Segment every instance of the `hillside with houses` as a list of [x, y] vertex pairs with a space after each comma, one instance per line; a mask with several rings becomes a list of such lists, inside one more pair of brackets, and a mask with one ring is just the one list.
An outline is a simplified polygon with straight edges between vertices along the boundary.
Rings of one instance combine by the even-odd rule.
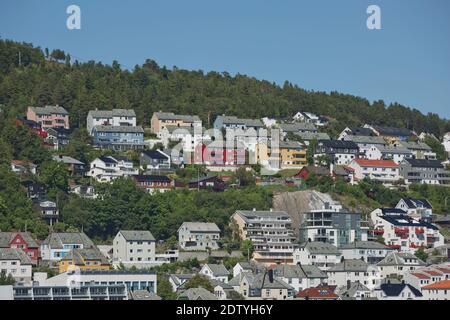
[[[336, 93], [309, 92], [288, 83], [281, 87], [246, 76], [162, 68], [151, 60], [132, 70], [124, 70], [116, 61], [110, 66], [94, 62], [81, 63], [60, 55], [56, 58], [31, 45], [0, 40], [0, 232], [0, 299], [29, 300], [175, 300], [439, 300], [450, 297], [450, 122], [433, 114], [426, 115], [398, 104], [386, 106], [382, 101], [371, 103], [362, 98]], [[21, 50], [21, 64], [17, 65], [13, 55]]]

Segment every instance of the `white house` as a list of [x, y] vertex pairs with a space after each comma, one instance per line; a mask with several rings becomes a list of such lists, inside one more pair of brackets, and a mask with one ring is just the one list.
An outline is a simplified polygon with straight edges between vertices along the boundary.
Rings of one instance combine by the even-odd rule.
[[42, 260], [45, 261], [56, 262], [60, 260], [73, 249], [81, 249], [92, 248], [95, 246], [91, 239], [87, 235], [83, 233], [51, 233], [41, 244], [40, 248]]
[[317, 115], [309, 112], [297, 112], [293, 117], [294, 122], [295, 121], [306, 122], [311, 123], [317, 126], [324, 126], [328, 124], [328, 119], [322, 116]]
[[134, 266], [138, 268], [146, 268], [156, 265], [156, 260], [155, 239], [150, 231], [128, 230], [120, 230], [115, 237], [113, 241], [113, 267], [122, 264], [126, 267], [130, 267]]
[[377, 264], [383, 277], [402, 276], [408, 272], [414, 271], [426, 265], [426, 263], [421, 260], [414, 255], [410, 253], [402, 252], [393, 252], [389, 254], [384, 259]]
[[371, 214], [371, 219], [374, 226], [374, 233], [379, 236], [382, 236], [386, 245], [392, 248], [400, 250], [404, 252], [414, 252], [421, 247], [437, 247], [444, 244], [444, 238], [437, 227], [432, 224], [422, 220], [416, 220], [407, 215], [405, 211], [395, 208], [397, 209], [376, 209]]
[[252, 272], [253, 269], [251, 264], [249, 262], [245, 261], [241, 261], [241, 262], [236, 263], [234, 267], [233, 268], [233, 277], [235, 277], [237, 276], [243, 272]]
[[399, 165], [392, 160], [380, 160], [358, 159], [352, 160], [348, 166], [354, 170], [354, 176], [356, 180], [362, 180], [365, 178], [381, 182], [384, 184], [392, 184], [400, 179], [400, 169]]
[[223, 264], [205, 264], [203, 266], [199, 272], [199, 274], [201, 274], [211, 279], [217, 280], [226, 283], [228, 283], [228, 277], [230, 273], [229, 272], [225, 267]]
[[327, 270], [326, 271], [328, 278], [328, 285], [335, 285], [339, 287], [345, 286], [350, 282], [358, 282], [362, 284], [371, 290], [378, 286], [381, 282], [381, 274], [379, 268], [375, 265], [371, 265], [361, 260], [356, 259], [346, 260], [344, 258], [342, 262]]
[[178, 230], [179, 247], [185, 250], [196, 251], [204, 251], [208, 249], [217, 250], [218, 246], [217, 242], [220, 237], [220, 230], [215, 223], [191, 222], [184, 222]]
[[444, 147], [446, 152], [447, 152], [448, 157], [450, 160], [450, 132], [449, 132], [447, 133], [446, 133], [443, 139], [443, 143], [442, 143]]
[[27, 284], [31, 282], [32, 276], [32, 262], [28, 255], [21, 249], [17, 248], [0, 248], [0, 274], [11, 275], [17, 283], [23, 284]]
[[86, 175], [95, 179], [99, 182], [110, 182], [115, 179], [119, 177], [138, 175], [139, 171], [133, 167], [133, 162], [124, 157], [114, 156], [102, 156], [90, 162], [90, 169]]
[[176, 293], [179, 289], [181, 287], [188, 281], [193, 277], [196, 275], [194, 274], [170, 274], [169, 277], [169, 281], [172, 287], [172, 291]]
[[326, 270], [341, 262], [341, 252], [334, 245], [324, 242], [314, 241], [312, 242], [307, 242], [303, 245], [301, 245], [296, 249], [294, 250], [293, 259], [294, 264], [301, 265], [301, 266], [310, 265], [318, 267], [321, 270]]
[[318, 267], [311, 265], [297, 265], [281, 264], [277, 265], [272, 269], [274, 276], [283, 281], [290, 286], [296, 291], [294, 292], [299, 292], [307, 288], [315, 287], [326, 282], [327, 280], [327, 274], [319, 269]]
[[115, 109], [111, 110], [93, 110], [89, 111], [87, 118], [87, 130], [89, 134], [92, 134], [92, 130], [96, 125], [105, 126], [136, 126], [136, 115], [134, 110], [128, 109]]
[[368, 153], [371, 149], [372, 148], [379, 146], [384, 147], [382, 146], [386, 146], [386, 142], [383, 138], [378, 136], [364, 135], [357, 135], [349, 134], [344, 136], [343, 135], [342, 140], [346, 141], [350, 141], [355, 143], [358, 145], [359, 149], [360, 155], [363, 155], [363, 157], [368, 158]]
[[385, 258], [389, 253], [394, 251], [394, 249], [390, 248], [385, 245], [375, 241], [355, 241], [355, 242], [341, 246], [339, 249], [342, 254], [342, 257], [347, 260], [354, 259], [363, 260], [370, 264], [375, 264], [379, 262]]
[[179, 151], [188, 152], [194, 152], [196, 146], [204, 141], [211, 141], [211, 136], [205, 130], [200, 127], [187, 127], [169, 126], [165, 126], [160, 132], [160, 136], [163, 144], [168, 149], [170, 143], [178, 141], [180, 143], [180, 147]]

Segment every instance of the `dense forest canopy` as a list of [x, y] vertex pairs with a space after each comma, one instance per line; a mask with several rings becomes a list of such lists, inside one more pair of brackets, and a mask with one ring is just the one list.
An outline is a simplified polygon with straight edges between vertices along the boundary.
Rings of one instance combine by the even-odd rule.
[[72, 127], [84, 126], [87, 112], [93, 109], [134, 108], [141, 124], [148, 125], [153, 112], [161, 110], [185, 114], [198, 114], [207, 126], [211, 126], [216, 116], [222, 114], [260, 118], [266, 116], [280, 118], [290, 117], [298, 111], [309, 111], [330, 117], [336, 120], [332, 122], [332, 133], [336, 133], [348, 126], [353, 126], [368, 123], [379, 125], [405, 127], [420, 132], [425, 131], [441, 136], [450, 129], [450, 121], [431, 113], [424, 115], [419, 111], [396, 103], [387, 106], [382, 100], [371, 103], [366, 99], [336, 92], [331, 93], [308, 91], [286, 81], [282, 87], [269, 82], [242, 75], [231, 76], [226, 73], [181, 70], [175, 67], [171, 69], [161, 67], [154, 61], [149, 59], [141, 66], [136, 65], [132, 71], [122, 69], [117, 60], [110, 65], [90, 61], [85, 63], [71, 62], [70, 56], [61, 50], [43, 50], [30, 44], [4, 40], [0, 40], [0, 103], [10, 115], [23, 114], [28, 105], [41, 106], [48, 104], [58, 104], [64, 106], [70, 113]]

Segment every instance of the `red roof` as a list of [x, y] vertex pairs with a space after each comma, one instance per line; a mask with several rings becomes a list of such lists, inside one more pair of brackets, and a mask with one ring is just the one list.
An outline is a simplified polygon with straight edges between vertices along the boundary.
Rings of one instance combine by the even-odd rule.
[[450, 269], [441, 267], [436, 267], [436, 269], [442, 271], [440, 272], [449, 273], [450, 275]]
[[450, 280], [443, 280], [430, 285], [425, 286], [421, 289], [450, 289]]
[[400, 166], [397, 164], [392, 160], [379, 160], [359, 159], [355, 159], [354, 161], [358, 164], [363, 167], [392, 167], [396, 168]]
[[442, 274], [436, 271], [432, 270], [425, 270], [424, 272], [431, 275], [432, 276], [442, 276]]
[[420, 279], [429, 279], [429, 276], [426, 275], [421, 273], [411, 273], [411, 274]]

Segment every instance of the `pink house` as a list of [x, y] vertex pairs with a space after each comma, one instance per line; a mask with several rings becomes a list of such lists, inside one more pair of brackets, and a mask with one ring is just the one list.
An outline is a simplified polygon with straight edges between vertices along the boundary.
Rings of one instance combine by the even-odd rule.
[[28, 107], [27, 114], [27, 119], [34, 121], [41, 124], [42, 129], [51, 128], [62, 128], [69, 129], [69, 115], [66, 109], [62, 107], [57, 105], [58, 106], [33, 107]]

